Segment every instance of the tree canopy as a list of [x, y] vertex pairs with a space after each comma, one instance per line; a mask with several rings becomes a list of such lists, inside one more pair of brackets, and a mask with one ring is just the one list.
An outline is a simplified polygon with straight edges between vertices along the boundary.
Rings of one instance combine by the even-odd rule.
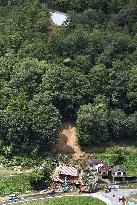
[[[136, 0], [48, 0], [1, 0], [0, 3], [0, 138], [2, 145], [13, 153], [19, 152], [20, 146], [22, 147], [22, 152], [27, 151], [34, 151], [47, 150], [53, 146], [58, 139], [58, 130], [60, 126], [61, 120], [73, 120], [76, 124], [80, 144], [85, 145], [93, 143], [98, 143], [108, 140], [128, 138], [132, 140], [137, 139], [137, 34], [137, 7]], [[62, 12], [66, 12], [68, 16], [68, 22], [61, 26], [54, 25], [50, 18], [50, 11], [57, 10]]]

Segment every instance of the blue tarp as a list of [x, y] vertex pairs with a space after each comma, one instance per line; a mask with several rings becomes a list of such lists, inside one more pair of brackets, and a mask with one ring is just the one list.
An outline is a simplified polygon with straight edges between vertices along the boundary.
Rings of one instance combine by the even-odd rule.
[[137, 205], [135, 202], [129, 202], [128, 205]]

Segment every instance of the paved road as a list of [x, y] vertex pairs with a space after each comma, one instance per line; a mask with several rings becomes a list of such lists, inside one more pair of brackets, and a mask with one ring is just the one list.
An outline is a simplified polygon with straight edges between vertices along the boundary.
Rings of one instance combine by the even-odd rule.
[[[88, 194], [71, 194], [71, 193], [67, 195], [66, 194], [64, 195], [59, 195], [57, 194], [53, 196], [49, 196], [46, 194], [37, 194], [33, 195], [21, 196], [18, 201], [18, 203], [23, 203], [29, 201], [36, 201], [45, 200], [43, 199], [48, 198], [52, 200], [53, 197], [57, 197], [72, 196], [89, 196], [97, 198], [105, 202], [106, 202], [107, 205], [121, 205], [123, 204], [119, 203], [119, 197], [125, 195], [123, 196], [127, 197], [132, 194], [136, 194], [137, 193], [137, 189], [118, 189], [117, 191], [113, 190], [109, 193], [100, 192]], [[4, 202], [0, 202], [0, 205], [11, 205], [12, 203], [8, 201], [2, 201]], [[115, 197], [112, 196], [115, 195]]]
[[[117, 191], [113, 190], [109, 193], [105, 193], [103, 192], [98, 194], [102, 194], [100, 195], [110, 200], [111, 203], [109, 204], [114, 205], [121, 205], [121, 203], [119, 203], [119, 197], [122, 196], [128, 197], [129, 195], [133, 194], [137, 194], [137, 189], [118, 189]], [[112, 196], [115, 195], [115, 197]]]
[[[43, 200], [47, 198], [51, 198], [51, 199], [56, 196], [58, 196], [58, 194], [52, 195], [54, 196], [49, 196], [49, 195], [42, 193], [44, 194], [38, 193], [36, 194], [32, 194], [23, 196], [19, 196], [17, 202], [17, 203], [22, 203], [30, 201], [34, 201]], [[7, 200], [0, 202], [0, 205], [10, 205], [16, 203], [16, 202], [11, 202]]]

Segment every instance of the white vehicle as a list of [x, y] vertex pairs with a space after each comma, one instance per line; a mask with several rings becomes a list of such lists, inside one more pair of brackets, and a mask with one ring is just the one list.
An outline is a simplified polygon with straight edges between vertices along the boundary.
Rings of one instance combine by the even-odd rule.
[[16, 194], [13, 194], [9, 195], [9, 201], [12, 202], [16, 202], [18, 200], [18, 196]]

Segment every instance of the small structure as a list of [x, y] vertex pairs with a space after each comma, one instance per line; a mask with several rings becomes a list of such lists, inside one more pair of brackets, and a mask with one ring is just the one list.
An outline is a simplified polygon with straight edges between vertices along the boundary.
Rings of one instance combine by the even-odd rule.
[[78, 169], [72, 166], [62, 165], [60, 165], [59, 170], [59, 175], [62, 175], [74, 177], [78, 177], [79, 176]]
[[98, 159], [90, 159], [86, 161], [86, 164], [87, 168], [91, 169], [89, 168], [95, 168], [97, 165], [102, 163], [102, 161]]
[[[87, 166], [85, 170], [81, 170], [79, 166], [75, 166], [62, 164], [59, 164], [54, 171], [51, 177], [51, 182], [52, 186], [51, 186], [52, 188], [54, 184], [55, 190], [57, 190], [59, 192], [67, 192], [76, 190], [78, 187], [80, 192], [92, 192], [96, 190], [97, 184], [101, 177], [100, 173], [99, 173], [101, 166], [102, 168], [102, 173], [105, 169], [104, 164], [101, 163], [101, 160], [93, 160], [95, 161], [90, 161], [93, 168], [91, 171], [91, 169], [87, 169]], [[98, 167], [98, 168], [96, 167], [97, 165]], [[100, 163], [102, 164], [97, 164]], [[106, 169], [105, 172], [106, 174]]]
[[61, 182], [62, 180], [62, 183], [65, 179], [65, 178], [69, 181], [77, 181], [79, 178], [79, 171], [76, 167], [69, 165], [71, 166], [67, 165], [61, 164], [57, 167], [56, 168], [52, 176], [53, 180], [56, 181]]
[[109, 168], [107, 163], [106, 162], [104, 163], [103, 164], [100, 168], [100, 175], [103, 177], [108, 177], [109, 173]]
[[55, 189], [59, 192], [66, 192], [74, 190], [73, 191], [79, 186], [80, 183], [79, 180], [79, 170], [78, 168], [71, 165], [59, 164], [59, 166], [57, 166], [53, 173], [51, 177], [51, 184], [54, 185]]
[[115, 178], [121, 178], [125, 177], [125, 171], [123, 167], [118, 165], [116, 167], [115, 165], [112, 169], [112, 177]]
[[98, 159], [93, 159], [91, 160], [87, 160], [86, 163], [86, 167], [89, 171], [94, 172], [100, 173], [98, 174], [103, 177], [107, 177], [108, 175], [109, 170], [108, 165], [107, 163], [102, 161]]

